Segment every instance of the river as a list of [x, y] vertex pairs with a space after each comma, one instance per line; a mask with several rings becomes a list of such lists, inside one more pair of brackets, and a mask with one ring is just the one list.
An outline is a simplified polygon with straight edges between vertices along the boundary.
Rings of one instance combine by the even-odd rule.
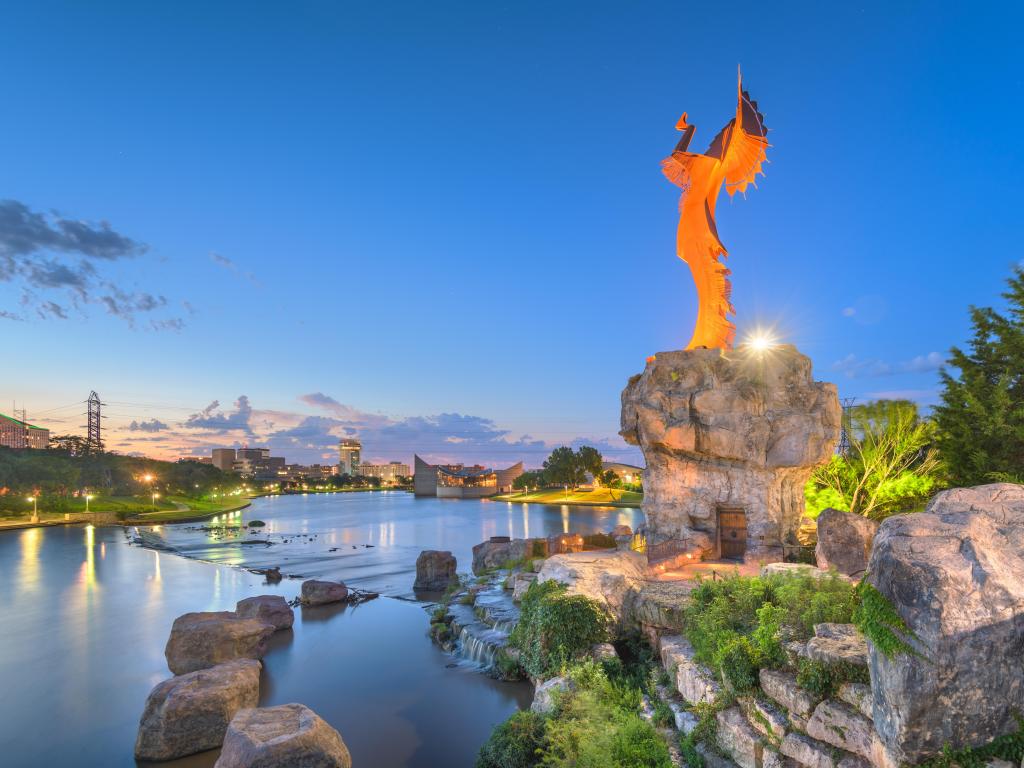
[[[544, 536], [567, 531], [586, 533], [641, 521], [640, 510], [426, 499], [399, 492], [296, 495], [258, 499], [247, 509], [201, 525], [162, 526], [146, 530], [147, 536], [171, 549], [162, 551], [132, 545], [122, 528], [79, 526], [0, 532], [0, 688], [0, 763], [9, 768], [44, 765], [131, 766], [137, 722], [150, 688], [169, 675], [162, 652], [173, 619], [184, 612], [231, 610], [239, 599], [257, 594], [297, 595], [301, 581], [289, 578], [273, 586], [241, 567], [279, 566], [288, 575], [339, 579], [384, 596], [355, 608], [329, 607], [297, 609], [294, 630], [276, 634], [263, 664], [261, 705], [298, 701], [311, 707], [342, 733], [357, 768], [421, 768], [470, 766], [493, 726], [531, 701], [530, 685], [496, 682], [442, 652], [427, 639], [426, 603], [416, 601], [411, 589], [416, 556], [423, 549], [450, 549], [458, 559], [460, 572], [470, 570], [472, 545], [493, 535]], [[257, 518], [267, 523], [257, 536], [202, 530], [205, 525], [242, 525]], [[213, 766], [216, 751], [162, 765], [174, 768]]]

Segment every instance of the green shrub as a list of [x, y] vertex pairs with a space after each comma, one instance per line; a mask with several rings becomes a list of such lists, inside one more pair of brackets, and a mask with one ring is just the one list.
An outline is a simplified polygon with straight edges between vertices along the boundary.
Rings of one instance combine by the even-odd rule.
[[532, 583], [521, 601], [520, 618], [510, 637], [510, 645], [520, 650], [521, 665], [531, 676], [544, 678], [554, 675], [564, 666], [586, 655], [594, 644], [605, 642], [609, 639], [610, 618], [604, 608], [594, 600], [580, 595], [568, 595], [564, 586], [553, 581]]
[[669, 768], [671, 764], [667, 747], [652, 725], [639, 717], [637, 710], [640, 700], [640, 689], [617, 684], [607, 678], [601, 666], [593, 662], [586, 662], [567, 670], [575, 688], [561, 698], [558, 715], [547, 722], [546, 743], [542, 750], [541, 765], [556, 768]]
[[870, 677], [867, 668], [847, 663], [830, 664], [802, 657], [798, 662], [797, 669], [797, 683], [802, 687], [822, 698], [833, 696], [843, 682], [870, 683]]
[[539, 751], [545, 740], [545, 717], [530, 711], [522, 711], [514, 714], [507, 720], [495, 728], [488, 740], [481, 749], [476, 762], [476, 768], [531, 768], [540, 765]]
[[657, 727], [669, 727], [674, 725], [674, 714], [668, 703], [658, 698], [653, 705], [652, 722]]
[[748, 637], [739, 635], [734, 635], [719, 646], [715, 658], [715, 667], [720, 670], [723, 682], [731, 690], [738, 693], [748, 691], [758, 684], [758, 671], [761, 665], [760, 656]]

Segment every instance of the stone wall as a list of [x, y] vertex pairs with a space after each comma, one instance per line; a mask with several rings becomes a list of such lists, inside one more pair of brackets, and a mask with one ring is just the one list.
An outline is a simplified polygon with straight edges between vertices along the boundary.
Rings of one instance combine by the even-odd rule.
[[757, 561], [782, 559], [783, 543], [794, 543], [804, 508], [803, 487], [811, 472], [831, 456], [839, 437], [841, 411], [834, 385], [813, 380], [810, 360], [787, 344], [759, 354], [704, 349], [659, 353], [638, 376], [632, 377], [622, 394], [621, 435], [643, 451], [646, 462], [643, 503], [649, 544], [664, 541], [688, 542], [688, 552], [708, 557], [721, 556], [718, 517], [721, 507], [742, 508], [746, 517], [745, 559]]

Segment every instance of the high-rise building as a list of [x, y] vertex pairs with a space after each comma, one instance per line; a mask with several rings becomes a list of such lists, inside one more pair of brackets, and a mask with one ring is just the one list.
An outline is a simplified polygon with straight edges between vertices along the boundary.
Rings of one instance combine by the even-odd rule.
[[222, 471], [227, 472], [233, 471], [233, 466], [236, 459], [236, 451], [232, 448], [217, 448], [212, 451], [212, 464]]
[[361, 443], [358, 439], [350, 438], [345, 438], [339, 441], [339, 473], [354, 476], [359, 475], [359, 467], [361, 463]]

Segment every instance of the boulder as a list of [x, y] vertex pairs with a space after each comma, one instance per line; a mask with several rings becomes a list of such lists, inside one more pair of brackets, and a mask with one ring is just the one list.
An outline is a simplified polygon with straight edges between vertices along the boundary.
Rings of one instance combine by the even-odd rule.
[[472, 565], [472, 571], [476, 576], [490, 570], [501, 567], [511, 559], [509, 555], [509, 541], [499, 541], [489, 540], [476, 545], [472, 549], [473, 556]]
[[717, 722], [716, 735], [718, 746], [735, 761], [740, 768], [761, 768], [763, 750], [765, 743], [763, 738], [751, 725], [738, 706], [717, 712], [716, 718]]
[[807, 724], [806, 731], [809, 736], [870, 760], [873, 752], [874, 729], [872, 722], [846, 703], [832, 699], [827, 699], [819, 703]]
[[867, 569], [873, 540], [880, 523], [859, 515], [830, 508], [822, 511], [817, 519], [817, 543], [815, 553], [818, 568], [828, 571], [833, 569], [842, 574], [859, 578]]
[[590, 655], [593, 660], [598, 662], [615, 660], [619, 658], [615, 647], [610, 643], [599, 643], [590, 647]]
[[513, 593], [512, 598], [514, 602], [520, 602], [532, 583], [536, 581], [537, 577], [537, 573], [527, 572], [518, 572], [512, 575], [513, 581]]
[[755, 697], [744, 697], [739, 700], [739, 704], [753, 728], [776, 744], [782, 739], [789, 727], [789, 721], [784, 711], [777, 707], [774, 703]]
[[760, 686], [763, 692], [791, 713], [804, 718], [811, 716], [820, 699], [798, 685], [794, 674], [775, 670], [761, 669], [759, 675]]
[[632, 622], [631, 610], [635, 595], [646, 576], [646, 561], [643, 555], [635, 552], [622, 552], [610, 550], [555, 555], [546, 560], [538, 576], [538, 582], [554, 580], [566, 585], [570, 594], [582, 594], [603, 604], [621, 624]]
[[542, 714], [550, 714], [555, 711], [558, 697], [568, 691], [572, 689], [572, 683], [565, 677], [555, 677], [543, 682], [538, 683], [535, 688], [534, 697], [531, 707], [531, 711]]
[[847, 663], [864, 667], [868, 666], [868, 649], [866, 640], [853, 624], [822, 623], [814, 626], [815, 636], [808, 641], [803, 655], [810, 659], [828, 664]]
[[873, 718], [873, 700], [871, 687], [867, 684], [846, 682], [841, 684], [836, 694], [838, 698], [851, 706], [869, 719]]
[[642, 373], [631, 378], [621, 396], [621, 434], [626, 441], [640, 447], [646, 460], [643, 507], [649, 545], [667, 542], [688, 552], [697, 548], [710, 557], [720, 556], [718, 517], [723, 506], [739, 509], [745, 514], [746, 537], [727, 553], [752, 562], [782, 560], [783, 544], [795, 542], [804, 508], [803, 486], [815, 468], [830, 459], [839, 436], [841, 413], [835, 385], [813, 381], [811, 361], [790, 345], [778, 345], [766, 356], [727, 353], [715, 348], [657, 353]]
[[265, 652], [267, 640], [275, 630], [275, 626], [256, 618], [242, 618], [231, 612], [198, 612], [185, 614], [175, 619], [164, 652], [171, 673], [181, 675], [237, 659], [260, 659]]
[[717, 748], [703, 742], [698, 742], [695, 746], [695, 750], [702, 758], [705, 768], [736, 768], [736, 764], [730, 758], [723, 756]]
[[160, 683], [149, 693], [140, 722], [135, 747], [135, 756], [137, 760], [158, 761], [172, 760], [220, 746], [230, 721], [240, 709], [257, 706], [259, 695], [260, 661], [248, 659], [239, 659], [171, 678]]
[[424, 550], [419, 555], [416, 562], [416, 575], [413, 590], [439, 592], [445, 591], [456, 578], [456, 559], [450, 551]]
[[339, 733], [310, 709], [300, 704], [291, 703], [267, 708], [243, 709], [236, 714], [229, 726], [215, 768], [289, 768], [296, 765], [305, 768], [351, 768], [352, 762], [349, 752]]
[[874, 541], [868, 579], [892, 605], [914, 636], [906, 638], [920, 655], [899, 652], [889, 659], [872, 643], [870, 647], [874, 721], [882, 739], [897, 761], [912, 764], [939, 752], [946, 743], [954, 748], [979, 746], [1018, 728], [1013, 712], [1024, 711], [1024, 669], [1020, 655], [1024, 639], [1024, 486], [1004, 482], [970, 488], [953, 489], [936, 494], [922, 513], [893, 516], [883, 522]]
[[695, 652], [692, 646], [684, 636], [663, 636], [658, 646], [663, 666], [676, 681], [676, 688], [684, 700], [689, 704], [714, 703], [721, 693], [721, 687], [710, 670], [694, 660]]
[[261, 595], [237, 601], [235, 613], [242, 618], [255, 618], [271, 624], [277, 629], [286, 629], [292, 627], [294, 620], [294, 612], [284, 597], [279, 595]]
[[629, 525], [623, 524], [617, 524], [610, 533], [615, 539], [621, 536], [632, 537], [633, 531]]
[[348, 587], [342, 582], [337, 582], [317, 580], [307, 580], [301, 584], [301, 602], [306, 605], [314, 606], [345, 601], [348, 597]]
[[649, 581], [642, 584], [632, 601], [632, 608], [631, 612], [634, 623], [641, 627], [655, 628], [671, 635], [679, 632], [683, 624], [683, 616], [690, 594], [697, 584], [693, 579], [682, 581]]
[[823, 743], [803, 734], [792, 731], [785, 735], [780, 748], [781, 754], [794, 760], [806, 768], [837, 768], [842, 756], [831, 745]]
[[761, 567], [760, 573], [762, 577], [778, 576], [809, 576], [816, 579], [829, 578], [832, 574], [830, 571], [821, 569], [810, 564], [802, 563], [775, 562], [766, 564]]

